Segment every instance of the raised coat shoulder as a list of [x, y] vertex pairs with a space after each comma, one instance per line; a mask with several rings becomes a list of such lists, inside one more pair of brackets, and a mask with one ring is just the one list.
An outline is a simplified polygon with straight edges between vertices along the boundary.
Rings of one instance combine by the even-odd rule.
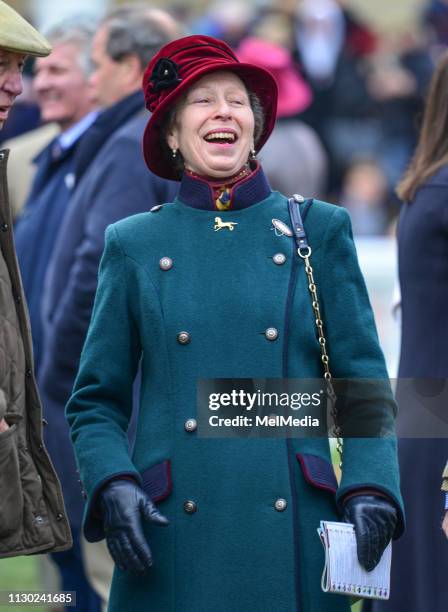
[[335, 239], [339, 233], [347, 233], [352, 238], [352, 234], [350, 216], [348, 212], [344, 207], [315, 199], [310, 208], [305, 221], [305, 228], [307, 232], [309, 242], [314, 252], [327, 241], [331, 241]]

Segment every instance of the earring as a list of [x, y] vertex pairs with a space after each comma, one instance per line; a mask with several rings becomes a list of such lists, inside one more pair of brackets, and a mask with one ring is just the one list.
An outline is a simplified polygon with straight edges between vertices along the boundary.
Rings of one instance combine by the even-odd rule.
[[250, 152], [250, 158], [252, 159], [256, 159], [256, 151], [254, 147], [253, 147]]
[[174, 148], [172, 150], [172, 158], [175, 159], [176, 159], [177, 155], [178, 149]]

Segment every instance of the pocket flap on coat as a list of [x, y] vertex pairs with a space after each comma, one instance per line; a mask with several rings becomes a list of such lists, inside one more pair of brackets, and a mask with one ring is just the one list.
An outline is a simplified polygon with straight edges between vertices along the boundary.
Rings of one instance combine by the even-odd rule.
[[321, 489], [336, 493], [338, 486], [337, 480], [330, 462], [319, 456], [310, 454], [297, 453], [297, 458], [302, 468], [305, 480], [310, 484]]
[[171, 466], [170, 460], [165, 460], [147, 469], [141, 474], [142, 480], [142, 487], [147, 494], [149, 495], [153, 502], [158, 502], [167, 498], [171, 493], [172, 489]]

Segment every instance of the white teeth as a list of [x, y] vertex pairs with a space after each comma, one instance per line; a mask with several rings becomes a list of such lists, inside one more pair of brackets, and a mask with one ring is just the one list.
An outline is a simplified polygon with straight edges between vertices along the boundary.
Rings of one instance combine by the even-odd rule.
[[227, 140], [233, 142], [235, 139], [235, 134], [228, 132], [215, 132], [205, 136], [206, 141], [219, 140]]

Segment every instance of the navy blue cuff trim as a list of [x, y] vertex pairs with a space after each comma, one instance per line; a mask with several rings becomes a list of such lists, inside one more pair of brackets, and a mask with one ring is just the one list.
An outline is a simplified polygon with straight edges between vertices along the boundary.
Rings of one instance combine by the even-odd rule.
[[149, 468], [142, 473], [142, 488], [149, 496], [153, 502], [159, 502], [164, 500], [171, 494], [172, 488], [171, 465], [170, 460], [166, 460]]
[[302, 453], [297, 453], [296, 456], [302, 468], [303, 474], [306, 481], [313, 486], [330, 492], [334, 494], [336, 493], [338, 485], [331, 463], [320, 456]]

